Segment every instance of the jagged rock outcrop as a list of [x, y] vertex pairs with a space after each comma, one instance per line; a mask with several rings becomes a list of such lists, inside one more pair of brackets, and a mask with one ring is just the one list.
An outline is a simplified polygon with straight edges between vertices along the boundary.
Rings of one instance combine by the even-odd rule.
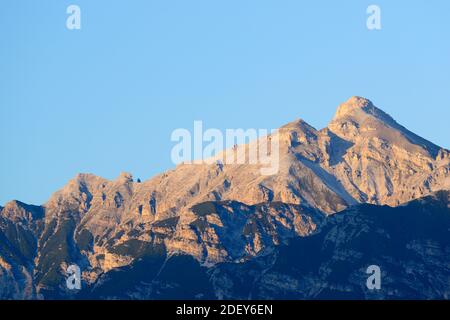
[[36, 288], [34, 284], [33, 274], [35, 263], [34, 259], [38, 250], [38, 238], [44, 227], [44, 212], [43, 207], [28, 205], [18, 201], [11, 201], [1, 210], [0, 219], [0, 299], [10, 298], [19, 299], [27, 299], [36, 297]]

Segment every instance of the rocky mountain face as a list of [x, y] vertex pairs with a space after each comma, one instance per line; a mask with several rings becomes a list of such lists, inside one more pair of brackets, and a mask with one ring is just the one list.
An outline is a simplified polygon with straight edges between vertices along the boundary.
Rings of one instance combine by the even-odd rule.
[[439, 147], [414, 134], [397, 123], [388, 115], [376, 107], [368, 100], [358, 97], [354, 97], [340, 106], [333, 120], [324, 131], [328, 131], [331, 138], [337, 139], [338, 143], [331, 141], [329, 151], [330, 158], [328, 168], [341, 182], [346, 190], [360, 202], [365, 202], [375, 204], [385, 204], [394, 206], [425, 195], [437, 190], [450, 188], [450, 174], [449, 170], [450, 156], [449, 151]]
[[[154, 248], [128, 266], [112, 270], [103, 274], [97, 284], [79, 292], [79, 298], [98, 299], [450, 299], [450, 191], [441, 191], [398, 207], [380, 206], [365, 204], [355, 206], [327, 218], [316, 232], [309, 236], [291, 238], [289, 242], [274, 246], [264, 254], [242, 262], [222, 262], [209, 267], [201, 264], [191, 256], [182, 254], [170, 255], [162, 248]], [[366, 271], [369, 265], [378, 265], [381, 272], [380, 290], [369, 290], [366, 285], [368, 275]]]
[[[171, 298], [193, 294], [195, 285], [206, 284], [210, 291], [198, 292], [199, 297], [240, 297], [244, 292], [252, 297], [270, 297], [269, 293], [259, 293], [266, 270], [283, 252], [289, 260], [289, 250], [296, 250], [296, 243], [314, 243], [318, 252], [314, 257], [332, 266], [340, 250], [356, 251], [362, 230], [378, 241], [391, 241], [376, 238], [381, 229], [390, 227], [377, 220], [369, 223], [354, 212], [360, 212], [369, 219], [379, 219], [390, 212], [399, 212], [405, 207], [423, 205], [423, 210], [435, 204], [436, 191], [450, 189], [450, 152], [423, 139], [404, 128], [366, 99], [354, 96], [338, 108], [335, 116], [327, 128], [318, 131], [300, 119], [281, 127], [276, 134], [279, 141], [279, 171], [271, 176], [261, 175], [259, 164], [184, 164], [142, 183], [134, 182], [131, 175], [122, 173], [118, 179], [111, 181], [89, 174], [79, 174], [42, 206], [32, 206], [16, 201], [6, 204], [0, 213], [0, 298], [34, 299], [38, 298], [73, 297], [75, 293], [66, 289], [64, 270], [75, 262], [82, 270], [84, 290], [80, 293], [95, 297], [115, 297], [114, 290], [129, 286], [137, 290], [128, 292], [126, 297]], [[433, 288], [437, 282], [442, 286], [431, 297], [448, 294], [449, 255], [444, 241], [436, 254], [441, 256], [442, 278], [428, 285]], [[316, 288], [310, 287], [303, 297], [323, 297], [317, 292], [345, 292], [354, 287], [331, 289], [326, 270], [317, 279]], [[182, 275], [176, 272], [179, 268], [192, 271], [192, 276], [178, 281], [194, 281], [182, 292], [165, 290]], [[338, 226], [349, 231], [343, 244], [324, 238]], [[423, 259], [415, 262], [431, 266], [427, 258], [431, 249], [417, 238]], [[292, 270], [283, 275], [290, 279], [296, 276], [296, 263], [305, 263], [306, 256], [302, 254], [292, 261]], [[419, 222], [405, 213], [397, 222], [406, 226]], [[242, 274], [242, 280], [228, 280], [221, 272], [223, 267], [236, 275]], [[357, 258], [342, 253], [342, 259], [356, 259], [362, 263], [366, 256], [362, 247]], [[326, 243], [334, 242], [333, 250], [324, 253], [317, 248]], [[229, 285], [246, 287], [238, 292], [227, 291]], [[440, 208], [448, 217], [448, 196]], [[300, 287], [307, 284], [298, 280], [299, 286], [291, 296], [300, 297]], [[394, 229], [389, 237], [401, 237], [402, 229]], [[423, 202], [408, 202], [434, 193]], [[364, 224], [382, 223], [379, 228], [371, 229]], [[414, 233], [404, 245], [414, 246]], [[423, 217], [424, 226], [433, 215]], [[149, 282], [148, 286], [134, 285], [141, 282]], [[156, 293], [171, 291], [173, 296]], [[121, 285], [112, 283], [116, 277]], [[398, 206], [391, 209], [382, 205]], [[248, 291], [250, 278], [252, 290]]]

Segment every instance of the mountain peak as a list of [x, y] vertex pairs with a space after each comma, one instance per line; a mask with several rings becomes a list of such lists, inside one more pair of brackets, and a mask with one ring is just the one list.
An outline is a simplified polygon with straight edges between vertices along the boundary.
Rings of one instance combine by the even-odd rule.
[[375, 106], [371, 101], [362, 97], [354, 96], [339, 106], [333, 119], [328, 126], [331, 131], [339, 136], [344, 137], [353, 141], [360, 140], [363, 134], [366, 138], [373, 137], [380, 138], [385, 141], [389, 142], [413, 153], [420, 149], [435, 159], [440, 149], [441, 148], [415, 134], [399, 124], [388, 114]]
[[5, 204], [5, 207], [1, 211], [1, 216], [5, 217], [13, 221], [17, 221], [24, 220], [29, 221], [42, 218], [44, 216], [44, 212], [43, 207], [26, 204], [20, 201], [13, 200]]
[[353, 96], [339, 106], [336, 112], [335, 117], [336, 118], [342, 117], [357, 110], [363, 109], [369, 106], [373, 106], [372, 102], [369, 100], [363, 97], [355, 96]]
[[345, 102], [339, 105], [334, 117], [334, 120], [345, 117], [349, 115], [352, 115], [358, 112], [363, 111], [367, 112], [368, 111], [375, 108], [372, 102], [369, 100], [363, 97], [357, 96], [353, 96], [350, 98]]
[[131, 173], [125, 172], [121, 172], [118, 178], [117, 177], [117, 181], [124, 183], [133, 182], [133, 175]]
[[345, 122], [349, 119], [357, 123], [362, 123], [368, 118], [370, 118], [377, 121], [393, 127], [397, 127], [398, 125], [395, 121], [390, 115], [378, 108], [369, 100], [363, 97], [353, 96], [345, 102], [341, 104], [338, 108], [334, 117], [331, 123], [339, 123], [343, 121]]

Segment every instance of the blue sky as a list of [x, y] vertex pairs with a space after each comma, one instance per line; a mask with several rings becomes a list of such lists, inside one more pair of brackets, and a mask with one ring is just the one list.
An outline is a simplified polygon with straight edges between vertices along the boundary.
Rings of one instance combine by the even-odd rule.
[[[96, 1], [3, 0], [0, 5], [0, 205], [15, 198], [29, 203], [41, 204], [78, 172], [88, 172], [112, 179], [124, 170], [143, 180], [172, 167], [170, 151], [174, 144], [169, 137], [175, 128], [192, 128], [194, 120], [203, 120], [204, 126], [210, 128], [276, 128], [297, 118], [302, 118], [317, 128], [323, 128], [332, 117], [338, 104], [353, 95], [365, 96], [409, 129], [441, 146], [450, 148], [450, 1], [304, 1], [232, 0]], [[381, 31], [371, 31], [366, 28], [366, 9], [371, 3], [381, 7]], [[66, 9], [71, 3], [81, 7], [81, 30], [68, 30]]]

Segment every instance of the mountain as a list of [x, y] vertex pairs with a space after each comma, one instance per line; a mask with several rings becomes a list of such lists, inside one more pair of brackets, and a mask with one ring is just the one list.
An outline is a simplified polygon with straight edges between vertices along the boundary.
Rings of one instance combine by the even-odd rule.
[[[282, 127], [272, 136], [279, 141], [279, 171], [273, 175], [261, 175], [261, 164], [226, 164], [216, 161], [206, 164], [180, 164], [174, 169], [141, 183], [135, 182], [130, 174], [123, 173], [113, 182], [91, 174], [79, 174], [41, 206], [32, 206], [16, 201], [7, 203], [0, 213], [0, 298], [71, 298], [75, 293], [66, 289], [63, 270], [75, 262], [83, 270], [84, 294], [111, 297], [113, 293], [107, 291], [109, 277], [133, 278], [127, 270], [139, 268], [153, 279], [159, 279], [170, 266], [175, 270], [181, 266], [202, 277], [195, 285], [211, 279], [208, 275], [219, 265], [243, 268], [274, 258], [274, 254], [283, 248], [294, 248], [297, 241], [312, 241], [325, 234], [322, 227], [343, 216], [351, 216], [353, 210], [368, 210], [375, 216], [389, 210], [384, 205], [401, 207], [410, 205], [412, 200], [425, 197], [441, 190], [450, 190], [450, 152], [431, 143], [407, 130], [366, 99], [354, 96], [340, 106], [327, 128], [317, 130], [302, 120], [297, 120]], [[266, 140], [260, 139], [242, 147], [248, 152]], [[226, 297], [211, 286], [211, 291], [202, 296]], [[361, 225], [355, 222], [347, 235], [352, 236]], [[226, 155], [235, 153], [235, 148], [223, 151]], [[169, 272], [166, 279], [180, 276]], [[157, 297], [149, 293], [136, 297]], [[408, 215], [404, 215], [406, 225], [410, 223]], [[331, 259], [328, 255], [316, 259]], [[132, 285], [126, 280], [123, 286]]]
[[[450, 188], [449, 164], [450, 158], [449, 151], [431, 143], [409, 131], [394, 121], [390, 116], [374, 106], [369, 100], [358, 97], [353, 97], [339, 108], [327, 130], [342, 143], [333, 143], [329, 153], [331, 156], [329, 170], [338, 177], [347, 191], [361, 202], [377, 204], [397, 205], [422, 196], [437, 190]], [[344, 153], [345, 146], [349, 147]]]
[[[241, 263], [237, 262], [220, 263], [207, 268], [188, 255], [167, 255], [154, 251], [128, 266], [112, 270], [102, 275], [97, 285], [80, 292], [80, 297], [92, 299], [285, 299], [450, 299], [450, 191], [441, 191], [398, 207], [381, 206], [361, 204], [336, 214], [326, 219], [318, 232], [306, 237], [298, 237], [274, 247], [267, 253]], [[366, 270], [369, 265], [378, 265], [381, 271], [381, 290], [369, 290], [366, 286], [367, 275]]]

